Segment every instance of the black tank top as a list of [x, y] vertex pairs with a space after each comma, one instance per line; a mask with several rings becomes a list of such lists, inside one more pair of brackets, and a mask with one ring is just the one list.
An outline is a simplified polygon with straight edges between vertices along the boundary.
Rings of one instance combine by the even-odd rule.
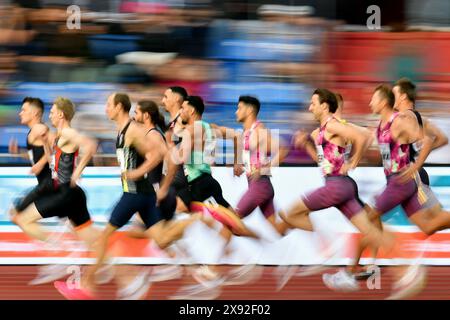
[[177, 146], [181, 143], [182, 139], [182, 138], [174, 133], [174, 129], [178, 120], [179, 116], [180, 118], [180, 113], [178, 113], [176, 117], [171, 121], [169, 122], [168, 127], [171, 132], [172, 132], [171, 141], [175, 144], [173, 145]]
[[51, 166], [53, 179], [56, 185], [66, 185], [70, 183], [72, 175], [76, 167], [76, 163], [78, 155], [78, 150], [72, 153], [64, 153], [58, 145], [58, 139], [56, 139], [54, 147], [54, 152]]
[[[410, 157], [410, 161], [415, 162], [416, 159], [420, 151], [421, 147], [419, 146], [415, 143], [411, 144], [410, 143], [409, 153]], [[430, 183], [428, 174], [425, 169], [422, 166], [419, 170], [419, 175], [421, 180], [425, 185], [429, 185]], [[411, 110], [415, 115], [417, 119], [419, 125], [422, 130], [423, 128], [423, 120], [419, 112], [415, 110]]]
[[[410, 151], [410, 161], [414, 162], [420, 151], [420, 147], [415, 143], [411, 144], [409, 149]], [[415, 115], [417, 119], [419, 125], [422, 130], [423, 128], [423, 121], [421, 116], [419, 112], [415, 110], [411, 110]]]
[[[117, 158], [122, 172], [135, 169], [139, 167], [145, 160], [137, 151], [133, 146], [125, 146], [125, 139], [126, 133], [132, 121], [129, 121], [122, 131], [118, 134], [116, 142], [116, 148]], [[122, 178], [122, 183], [123, 191], [129, 193], [150, 194], [155, 192], [152, 184], [150, 181], [149, 176], [147, 173], [144, 177], [136, 181], [130, 181], [123, 177]]]
[[[161, 163], [148, 173], [150, 182], [153, 184], [161, 183], [159, 182], [161, 181], [163, 174], [163, 160]], [[157, 130], [155, 131], [158, 131], [166, 143], [166, 139], [164, 134], [162, 130], [158, 127], [156, 128], [152, 128], [147, 132], [147, 136], [151, 131]]]
[[[31, 132], [31, 130], [27, 133], [27, 138], [26, 138], [28, 154], [32, 165], [36, 164], [45, 154], [44, 147], [42, 146], [36, 146], [30, 143], [28, 139]], [[37, 179], [39, 184], [43, 183], [45, 181], [51, 181], [52, 175], [49, 164], [47, 162], [41, 171], [37, 176]]]

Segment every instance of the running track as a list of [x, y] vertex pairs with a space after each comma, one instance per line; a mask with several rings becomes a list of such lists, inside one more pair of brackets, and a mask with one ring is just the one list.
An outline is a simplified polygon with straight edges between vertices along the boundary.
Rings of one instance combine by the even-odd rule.
[[[365, 282], [360, 282], [362, 289], [355, 293], [336, 293], [331, 291], [324, 286], [321, 279], [321, 275], [315, 275], [307, 277], [293, 277], [281, 292], [275, 292], [276, 280], [273, 274], [274, 267], [265, 267], [262, 277], [254, 283], [243, 286], [229, 286], [223, 287], [219, 299], [242, 300], [297, 300], [306, 299], [310, 300], [347, 299], [384, 299], [389, 295], [391, 282], [390, 273], [383, 267], [382, 272], [381, 290], [370, 290], [365, 287]], [[0, 300], [60, 300], [64, 298], [54, 289], [53, 284], [49, 284], [37, 286], [30, 286], [26, 284], [35, 277], [37, 266], [0, 266]], [[450, 300], [450, 267], [428, 267], [428, 282], [426, 287], [415, 299], [427, 299]], [[182, 279], [156, 283], [152, 285], [147, 295], [147, 299], [156, 300], [166, 299], [183, 285], [192, 283], [191, 278], [185, 275]], [[99, 299], [115, 299], [116, 286], [112, 284], [100, 286]], [[330, 268], [328, 272], [333, 272], [337, 268]], [[224, 270], [230, 267], [223, 267]]]

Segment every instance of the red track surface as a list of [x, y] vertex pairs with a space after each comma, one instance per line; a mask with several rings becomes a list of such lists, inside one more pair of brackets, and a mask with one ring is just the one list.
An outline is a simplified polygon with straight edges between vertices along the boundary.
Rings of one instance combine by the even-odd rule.
[[[360, 282], [362, 289], [355, 293], [336, 293], [325, 287], [321, 279], [321, 274], [307, 277], [293, 277], [281, 292], [275, 292], [276, 280], [273, 272], [275, 267], [265, 267], [262, 277], [254, 283], [243, 286], [229, 286], [223, 287], [219, 299], [252, 300], [295, 300], [306, 299], [310, 300], [345, 299], [385, 299], [389, 294], [392, 281], [390, 273], [383, 267], [381, 286], [380, 290], [367, 290], [365, 282]], [[51, 284], [36, 286], [29, 286], [28, 282], [36, 276], [37, 266], [0, 266], [0, 300], [7, 300], [57, 300], [64, 299]], [[450, 299], [450, 267], [428, 267], [428, 282], [426, 287], [415, 299]], [[183, 285], [193, 283], [187, 275], [182, 279], [156, 283], [152, 285], [147, 295], [147, 299], [156, 300], [166, 299]], [[116, 287], [113, 283], [99, 287], [99, 299], [115, 299]], [[325, 272], [333, 272], [337, 269], [333, 268]], [[226, 270], [230, 267], [222, 267]]]

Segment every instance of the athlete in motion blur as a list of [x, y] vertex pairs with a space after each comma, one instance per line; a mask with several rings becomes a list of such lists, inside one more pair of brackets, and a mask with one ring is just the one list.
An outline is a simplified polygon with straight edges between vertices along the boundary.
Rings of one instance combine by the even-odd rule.
[[[325, 179], [325, 186], [309, 193], [300, 200], [285, 214], [280, 214], [286, 223], [293, 227], [309, 231], [315, 231], [309, 217], [310, 212], [332, 207], [338, 208], [365, 237], [367, 241], [375, 245], [391, 247], [393, 243], [391, 237], [379, 230], [370, 222], [362, 202], [359, 198], [356, 182], [348, 175], [348, 171], [354, 169], [358, 164], [362, 155], [369, 145], [369, 136], [361, 134], [361, 130], [352, 125], [344, 124], [333, 115], [338, 106], [335, 94], [326, 89], [316, 89], [312, 96], [309, 109], [320, 124], [319, 128], [313, 131], [309, 139], [303, 134], [297, 135], [295, 142], [297, 147], [313, 150], [312, 146], [316, 147], [312, 157], [317, 159], [320, 168]], [[345, 160], [346, 146], [350, 143], [352, 144], [353, 156], [347, 161]]]

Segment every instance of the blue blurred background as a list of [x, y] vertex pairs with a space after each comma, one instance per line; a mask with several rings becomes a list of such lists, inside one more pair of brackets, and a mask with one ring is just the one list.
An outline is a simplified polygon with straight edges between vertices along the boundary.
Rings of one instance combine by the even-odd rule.
[[[45, 103], [47, 112], [56, 96], [65, 96], [76, 102], [77, 112], [73, 126], [97, 138], [100, 144], [94, 165], [115, 165], [114, 150], [115, 128], [106, 118], [104, 111], [107, 96], [114, 91], [128, 92], [134, 103], [141, 99], [153, 99], [160, 104], [165, 88], [171, 85], [185, 86], [191, 94], [202, 95], [207, 103], [205, 120], [232, 127], [239, 127], [234, 116], [238, 96], [244, 94], [256, 95], [262, 101], [261, 118], [270, 128], [279, 129], [285, 142], [289, 143], [291, 134], [298, 128], [310, 129], [315, 125], [307, 110], [311, 93], [315, 87], [323, 86], [340, 92], [345, 99], [344, 114], [351, 122], [370, 127], [376, 125], [376, 118], [370, 114], [368, 104], [373, 89], [381, 82], [393, 82], [404, 75], [415, 81], [418, 87], [417, 108], [450, 136], [450, 3], [446, 0], [408, 0], [390, 1], [340, 0], [310, 1], [172, 0], [163, 1], [79, 0], [2, 0], [0, 7], [0, 165], [28, 165], [28, 161], [7, 153], [10, 140], [16, 138], [19, 146], [24, 147], [27, 128], [19, 125], [18, 113], [24, 96], [39, 96]], [[367, 7], [374, 4], [381, 8], [381, 30], [369, 30], [366, 24], [368, 18]], [[81, 10], [81, 28], [72, 30], [66, 25], [71, 13], [66, 8], [76, 4]], [[450, 150], [448, 146], [432, 153], [428, 164], [450, 164]], [[303, 152], [292, 151], [287, 160], [288, 164], [312, 163]], [[233, 152], [229, 144], [219, 141], [223, 152], [218, 154], [218, 163]], [[376, 151], [371, 150], [362, 161], [367, 164], [374, 164]]]

